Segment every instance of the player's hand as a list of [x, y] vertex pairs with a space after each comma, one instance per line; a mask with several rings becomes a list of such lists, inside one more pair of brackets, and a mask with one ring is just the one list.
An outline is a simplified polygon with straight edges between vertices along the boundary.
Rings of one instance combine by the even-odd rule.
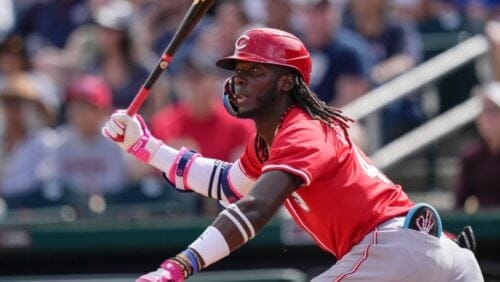
[[137, 142], [144, 133], [141, 129], [141, 123], [137, 115], [133, 117], [131, 117], [127, 114], [125, 110], [119, 110], [113, 113], [109, 119], [103, 127], [101, 131], [103, 135], [114, 141], [125, 151], [129, 149], [133, 144]]
[[139, 277], [135, 282], [182, 282], [185, 280], [182, 269], [178, 264], [174, 263], [168, 260], [163, 263], [159, 269], [153, 272], [148, 273]]
[[147, 163], [151, 157], [161, 145], [161, 142], [152, 136], [143, 119], [140, 115], [135, 115], [132, 117], [127, 114], [125, 110], [119, 110], [113, 114], [100, 131], [106, 137], [115, 142], [124, 150], [133, 155], [142, 161]]

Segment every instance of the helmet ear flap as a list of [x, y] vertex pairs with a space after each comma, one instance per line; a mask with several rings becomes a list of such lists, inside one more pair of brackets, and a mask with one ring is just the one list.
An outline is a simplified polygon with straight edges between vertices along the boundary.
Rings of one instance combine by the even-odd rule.
[[238, 107], [234, 106], [235, 93], [234, 80], [234, 76], [233, 76], [226, 79], [224, 84], [223, 93], [223, 103], [225, 108], [228, 113], [234, 116], [237, 116], [237, 111]]

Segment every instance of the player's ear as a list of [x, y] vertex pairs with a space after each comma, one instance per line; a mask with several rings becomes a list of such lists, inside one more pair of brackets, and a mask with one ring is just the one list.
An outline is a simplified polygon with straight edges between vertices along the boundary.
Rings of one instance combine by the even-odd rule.
[[289, 73], [282, 75], [280, 81], [281, 86], [280, 90], [284, 92], [288, 92], [292, 90], [294, 88], [295, 84], [294, 74], [290, 73]]

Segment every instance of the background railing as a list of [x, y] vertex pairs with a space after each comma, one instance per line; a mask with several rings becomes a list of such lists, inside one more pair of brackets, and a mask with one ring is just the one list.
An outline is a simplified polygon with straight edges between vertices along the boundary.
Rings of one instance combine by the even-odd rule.
[[379, 117], [375, 114], [391, 103], [412, 94], [421, 89], [432, 89], [431, 85], [440, 78], [472, 61], [480, 62], [481, 58], [487, 54], [490, 48], [487, 39], [482, 35], [476, 35], [451, 48], [392, 80], [376, 88], [344, 107], [343, 111], [349, 116], [356, 120], [371, 119], [367, 123], [370, 147], [367, 151], [374, 152], [372, 156], [376, 164], [383, 170], [396, 163], [407, 156], [438, 140], [445, 135], [458, 129], [465, 124], [473, 120], [478, 113], [479, 105], [473, 100], [468, 101], [457, 107], [453, 111], [442, 116], [438, 116], [435, 121], [431, 121], [382, 147], [381, 143]]
[[393, 141], [378, 150], [372, 155], [372, 159], [379, 169], [384, 170], [394, 165], [406, 157], [422, 149], [474, 120], [480, 111], [480, 103], [476, 97], [473, 97], [450, 110], [438, 116], [424, 124]]

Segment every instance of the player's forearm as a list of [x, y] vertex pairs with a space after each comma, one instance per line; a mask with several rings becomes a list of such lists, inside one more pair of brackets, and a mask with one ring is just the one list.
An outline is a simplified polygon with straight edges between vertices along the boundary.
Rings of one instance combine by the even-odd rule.
[[[197, 252], [200, 256], [203, 264], [200, 268], [204, 268], [220, 260], [228, 255], [232, 252], [237, 249], [256, 236], [262, 229], [265, 224], [269, 221], [270, 217], [261, 214], [256, 222], [252, 216], [249, 216], [245, 210], [245, 205], [240, 202], [229, 205], [226, 209], [221, 212], [212, 225], [207, 228], [198, 239], [193, 242], [189, 247]], [[258, 215], [255, 211], [252, 215]]]
[[[228, 206], [206, 230], [188, 248], [163, 262], [159, 270], [150, 275], [153, 276], [161, 276], [167, 273], [171, 274], [175, 272], [177, 276], [186, 278], [229, 255], [233, 251], [254, 237], [269, 220], [271, 216], [275, 211], [275, 205], [262, 205], [252, 196], [248, 196], [239, 201]], [[261, 210], [267, 206], [271, 210]]]
[[244, 197], [235, 203], [229, 205], [223, 210], [212, 224], [185, 250], [174, 257], [169, 259], [164, 263], [165, 267], [172, 267], [172, 263], [178, 266], [173, 268], [182, 268], [186, 277], [222, 259], [254, 237], [267, 223], [276, 212], [284, 201], [297, 187], [297, 182], [293, 175], [280, 171], [270, 171], [262, 174], [255, 184], [251, 191]]
[[[202, 157], [198, 154], [184, 148], [177, 150], [167, 145], [163, 144], [151, 158], [148, 163], [150, 164], [163, 172], [167, 178], [178, 190], [185, 191], [194, 191], [205, 196], [209, 196], [208, 185], [210, 181], [208, 173], [205, 173], [212, 167], [216, 160], [208, 160], [200, 164], [200, 162], [194, 162], [194, 160]], [[195, 181], [189, 181], [188, 176], [194, 173], [200, 178]]]
[[[203, 157], [195, 152], [186, 149], [176, 150], [167, 145], [163, 144], [150, 159], [149, 163], [160, 170], [164, 172], [167, 178], [178, 190], [185, 191], [194, 191], [200, 194], [220, 201], [228, 204], [234, 202], [242, 197], [242, 195], [237, 188], [251, 187], [254, 182], [243, 176], [238, 167], [231, 171], [232, 164], [217, 160]], [[229, 182], [232, 175], [232, 183]]]

